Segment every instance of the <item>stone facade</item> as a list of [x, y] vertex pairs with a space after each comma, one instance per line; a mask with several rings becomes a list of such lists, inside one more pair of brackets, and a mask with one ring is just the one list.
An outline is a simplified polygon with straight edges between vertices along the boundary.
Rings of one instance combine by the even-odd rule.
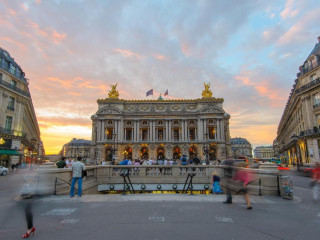
[[254, 149], [254, 157], [260, 159], [271, 159], [275, 157], [275, 154], [273, 146], [259, 146]]
[[231, 139], [231, 145], [232, 157], [235, 159], [239, 159], [237, 158], [245, 156], [251, 158], [252, 158], [252, 147], [250, 143], [247, 139], [243, 138], [236, 137]]
[[92, 141], [91, 156], [99, 162], [103, 160], [110, 161], [114, 159], [117, 163], [125, 158], [138, 159], [179, 159], [182, 154], [186, 154], [190, 159], [196, 156], [203, 160], [206, 158], [204, 149], [208, 150], [207, 157], [211, 160], [224, 159], [230, 156], [230, 142], [229, 121], [230, 117], [223, 109], [223, 99], [211, 97], [204, 97], [200, 99], [188, 100], [164, 100], [160, 97], [159, 100], [124, 100], [110, 97], [102, 100], [98, 100], [98, 111], [91, 117], [92, 121]]
[[318, 37], [318, 42], [302, 66], [300, 66], [298, 74], [292, 89], [282, 117], [278, 127], [277, 136], [274, 142], [274, 148], [278, 153], [282, 160], [289, 164], [297, 165], [298, 167], [304, 164], [319, 162], [319, 153], [320, 131], [319, 127], [320, 123], [320, 37]]
[[77, 158], [75, 157], [81, 156], [83, 161], [84, 162], [89, 163], [93, 163], [90, 158], [90, 154], [91, 142], [90, 140], [80, 139], [73, 138], [71, 141], [65, 144], [64, 145], [59, 155], [62, 156], [63, 156], [71, 160], [75, 160]]
[[4, 165], [8, 166], [13, 163], [22, 162], [34, 162], [42, 159], [44, 151], [42, 142], [40, 136], [40, 132], [28, 86], [28, 81], [25, 77], [25, 74], [20, 67], [9, 54], [8, 52], [1, 48], [0, 49], [0, 165]]

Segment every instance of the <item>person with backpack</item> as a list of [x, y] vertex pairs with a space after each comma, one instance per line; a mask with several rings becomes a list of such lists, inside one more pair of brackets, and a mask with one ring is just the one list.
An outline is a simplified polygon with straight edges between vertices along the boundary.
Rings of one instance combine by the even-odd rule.
[[187, 165], [188, 164], [188, 160], [186, 155], [183, 155], [180, 160], [181, 160], [181, 165]]
[[72, 172], [72, 179], [70, 192], [70, 196], [71, 198], [74, 197], [74, 191], [75, 183], [78, 182], [78, 197], [81, 197], [82, 195], [82, 175], [82, 171], [84, 171], [86, 169], [84, 164], [81, 162], [82, 158], [80, 156], [76, 158], [76, 162], [73, 163], [71, 168]]

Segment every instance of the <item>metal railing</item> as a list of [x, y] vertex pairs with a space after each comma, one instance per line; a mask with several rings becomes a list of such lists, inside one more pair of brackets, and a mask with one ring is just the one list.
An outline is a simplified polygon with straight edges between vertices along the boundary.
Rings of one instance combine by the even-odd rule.
[[20, 131], [7, 129], [0, 127], [0, 133], [2, 133], [14, 136], [22, 137], [22, 138], [26, 137], [26, 133], [24, 133]]
[[17, 87], [16, 86], [9, 83], [1, 79], [0, 80], [0, 85], [2, 85], [21, 94], [27, 97], [30, 97], [30, 93], [27, 92]]
[[303, 69], [296, 75], [299, 77], [301, 77], [314, 69], [320, 65], [320, 62], [319, 61], [315, 61], [317, 62], [314, 62], [309, 66], [305, 68], [304, 66]]

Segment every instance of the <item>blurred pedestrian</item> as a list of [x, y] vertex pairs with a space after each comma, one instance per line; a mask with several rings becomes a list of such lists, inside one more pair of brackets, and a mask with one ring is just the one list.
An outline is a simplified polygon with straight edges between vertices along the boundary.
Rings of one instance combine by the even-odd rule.
[[78, 194], [77, 192], [78, 197], [81, 197], [82, 195], [82, 171], [84, 171], [86, 169], [84, 164], [81, 162], [82, 158], [81, 156], [77, 157], [75, 162], [73, 163], [71, 168], [72, 172], [72, 179], [70, 192], [70, 196], [71, 198], [74, 197], [74, 191], [75, 183], [78, 182]]
[[59, 168], [65, 168], [67, 164], [66, 164], [65, 160], [66, 158], [65, 157], [61, 157], [61, 160], [56, 163], [56, 166]]
[[231, 187], [233, 183], [232, 181], [233, 175], [233, 162], [232, 160], [228, 160], [227, 162], [226, 160], [226, 167], [224, 169], [224, 174], [226, 182], [226, 201], [222, 202], [228, 204], [232, 204], [232, 200]]
[[240, 182], [242, 186], [241, 187], [239, 191], [240, 192], [244, 193], [244, 197], [247, 205], [247, 209], [249, 210], [253, 209], [252, 208], [250, 201], [250, 196], [248, 190], [248, 184], [252, 182], [253, 181], [253, 177], [251, 173], [246, 169], [243, 168], [243, 169], [238, 170], [235, 175], [234, 180], [236, 180]]
[[24, 238], [28, 238], [31, 234], [32, 233], [34, 235], [36, 229], [33, 225], [33, 215], [32, 211], [34, 199], [33, 199], [36, 194], [36, 187], [38, 184], [39, 179], [37, 175], [33, 170], [32, 172], [30, 172], [24, 177], [24, 181], [21, 196], [22, 202], [24, 206], [24, 211], [27, 224], [27, 229], [26, 233], [21, 237]]
[[311, 185], [313, 188], [313, 200], [316, 201], [318, 200], [318, 196], [320, 181], [320, 163], [318, 162], [317, 162], [314, 169], [313, 168], [313, 173]]

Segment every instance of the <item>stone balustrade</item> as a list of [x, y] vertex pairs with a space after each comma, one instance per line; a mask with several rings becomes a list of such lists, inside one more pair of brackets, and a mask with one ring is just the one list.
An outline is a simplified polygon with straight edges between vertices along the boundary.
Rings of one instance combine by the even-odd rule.
[[[155, 165], [147, 166], [123, 166], [119, 165], [105, 166], [100, 165], [98, 166], [87, 166], [87, 176], [83, 182], [83, 190], [85, 194], [92, 194], [116, 192], [122, 190], [124, 181], [122, 173], [128, 174], [136, 192], [141, 192], [143, 184], [144, 186], [144, 191], [172, 190], [173, 185], [177, 185], [175, 190], [181, 191], [186, 181], [188, 173], [195, 173], [193, 180], [193, 186], [195, 191], [202, 191], [211, 189], [211, 182], [212, 172], [216, 172], [220, 176], [222, 188], [226, 186], [225, 181], [226, 177], [225, 170], [226, 166], [221, 166], [211, 165], [207, 166], [199, 165], [190, 165], [184, 166], [180, 165], [166, 166]], [[279, 187], [281, 183], [279, 179], [279, 170], [272, 164], [262, 164], [259, 169], [248, 169], [253, 174], [254, 179], [250, 185], [252, 195], [275, 195], [279, 194]], [[71, 170], [67, 169], [48, 168], [41, 170], [41, 174], [40, 181], [53, 193], [56, 187], [56, 194], [68, 194], [70, 188]], [[235, 193], [238, 187], [236, 183], [231, 186]]]

